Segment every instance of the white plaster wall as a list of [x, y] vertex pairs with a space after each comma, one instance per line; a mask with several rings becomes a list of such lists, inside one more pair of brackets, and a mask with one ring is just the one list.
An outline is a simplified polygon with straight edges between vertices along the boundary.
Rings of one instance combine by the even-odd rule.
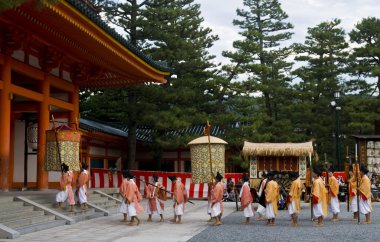
[[108, 154], [106, 155], [110, 156], [119, 157], [121, 156], [121, 150], [117, 149], [108, 149]]
[[164, 152], [162, 158], [177, 158], [178, 157], [178, 153], [176, 152]]
[[68, 102], [69, 98], [69, 94], [67, 93], [53, 93], [52, 92], [51, 97], [64, 101]]
[[59, 182], [61, 176], [61, 172], [51, 171], [49, 171], [48, 174], [48, 181], [51, 182]]
[[[15, 129], [14, 152], [14, 171], [13, 178], [14, 182], [24, 182], [24, 137], [25, 133], [24, 130], [25, 126], [25, 122], [20, 120], [15, 120]], [[37, 155], [28, 155], [28, 182], [36, 182], [37, 170]], [[30, 149], [28, 149], [28, 152], [34, 152]]]
[[181, 154], [181, 158], [185, 159], [189, 160], [187, 159], [190, 159], [191, 156], [190, 151], [182, 151]]
[[25, 59], [25, 54], [23, 50], [17, 50], [13, 52], [12, 57], [18, 60], [23, 62]]
[[93, 155], [98, 155], [103, 156], [107, 155], [105, 153], [105, 148], [90, 146], [90, 154]]
[[136, 159], [152, 159], [152, 154], [149, 152], [146, 152], [142, 153], [136, 153]]
[[16, 120], [15, 123], [15, 130], [14, 151], [14, 171], [13, 178], [14, 182], [23, 182], [24, 180], [24, 131], [25, 123], [22, 121]]

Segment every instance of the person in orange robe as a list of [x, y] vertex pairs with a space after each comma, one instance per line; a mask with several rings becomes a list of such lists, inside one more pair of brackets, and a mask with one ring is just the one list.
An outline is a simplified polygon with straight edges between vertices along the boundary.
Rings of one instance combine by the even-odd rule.
[[298, 226], [298, 214], [300, 213], [301, 209], [300, 201], [301, 201], [302, 188], [302, 184], [298, 172], [294, 172], [292, 175], [293, 181], [292, 181], [287, 200], [288, 204], [288, 210], [292, 220], [292, 226]]
[[358, 219], [358, 208], [357, 189], [357, 181], [356, 176], [354, 173], [352, 165], [351, 167], [350, 165], [349, 172], [350, 177], [348, 182], [349, 184], [349, 208], [351, 213], [352, 211], [353, 215], [353, 221], [357, 221]]
[[241, 203], [241, 209], [243, 212], [243, 214], [246, 219], [245, 224], [249, 224], [250, 222], [250, 217], [253, 217], [254, 215], [253, 209], [252, 206], [253, 199], [252, 195], [250, 191], [249, 181], [249, 177], [248, 176], [244, 174], [242, 178], [243, 182], [244, 182], [240, 191], [240, 195], [239, 195]]
[[131, 218], [131, 220], [129, 224], [129, 226], [133, 226], [134, 225], [134, 221], [136, 218], [138, 226], [140, 223], [140, 219], [138, 218], [138, 214], [145, 210], [144, 209], [140, 204], [139, 202], [142, 200], [142, 196], [134, 180], [133, 181], [134, 176], [131, 172], [127, 172], [127, 178], [129, 178], [129, 184], [125, 192], [125, 197], [127, 202], [128, 210], [128, 214]]
[[183, 214], [184, 214], [184, 204], [186, 203], [187, 199], [187, 192], [183, 183], [180, 181], [174, 176], [169, 176], [169, 178], [174, 184], [173, 198], [174, 204], [173, 203], [174, 213], [174, 218], [170, 221], [174, 223], [180, 224], [182, 223], [181, 219]]
[[148, 199], [147, 210], [148, 216], [149, 216], [147, 221], [150, 222], [152, 221], [152, 213], [156, 213], [160, 215], [160, 222], [164, 222], [163, 216], [164, 206], [163, 199], [161, 194], [166, 195], [164, 190], [163, 192], [162, 188], [163, 190], [164, 188], [160, 182], [158, 182], [158, 178], [156, 174], [154, 173], [152, 177], [155, 186], [154, 186], [150, 184], [149, 185], [145, 187], [146, 193], [146, 198]]
[[277, 182], [274, 179], [274, 174], [269, 172], [268, 177], [268, 182], [265, 189], [266, 205], [266, 209], [267, 225], [269, 225], [273, 226], [275, 221], [275, 218], [278, 212], [279, 191], [279, 187]]
[[63, 203], [67, 200], [68, 196], [67, 181], [68, 177], [67, 179], [68, 173], [67, 175], [68, 169], [68, 167], [64, 162], [61, 166], [61, 170], [62, 172], [60, 180], [60, 191], [56, 196], [56, 200], [58, 204], [59, 208], [63, 209]]
[[224, 190], [224, 186], [222, 182], [223, 177], [218, 171], [217, 174], [215, 178], [216, 182], [217, 182], [214, 187], [211, 194], [211, 215], [215, 221], [213, 225], [221, 225], [221, 218], [223, 211], [223, 205], [222, 203]]
[[212, 216], [211, 215], [211, 193], [213, 184], [211, 182], [210, 184], [209, 182], [208, 187], [207, 197], [208, 199], [207, 213], [210, 217], [208, 221], [207, 219], [207, 222], [212, 222], [213, 220]]
[[121, 197], [122, 197], [122, 202], [120, 205], [119, 212], [124, 214], [124, 219], [121, 221], [123, 222], [127, 222], [128, 214], [128, 206], [126, 198], [126, 192], [130, 183], [129, 184], [129, 179], [127, 176], [127, 172], [124, 170], [122, 174], [123, 174], [123, 180], [119, 188], [119, 192]]
[[268, 181], [267, 174], [268, 174], [267, 171], [264, 170], [261, 175], [262, 179], [259, 185], [257, 195], [259, 199], [257, 210], [258, 217], [257, 220], [262, 220], [266, 219], [264, 217], [266, 214], [266, 203], [265, 192], [266, 185]]
[[327, 190], [325, 186], [324, 182], [321, 177], [322, 175], [322, 170], [317, 167], [315, 167], [312, 174], [314, 179], [314, 181], [312, 185], [312, 189], [313, 209], [314, 216], [317, 220], [317, 224], [314, 226], [323, 226], [323, 218], [327, 216]]
[[88, 209], [87, 200], [87, 183], [89, 180], [89, 175], [87, 171], [88, 166], [87, 165], [86, 163], [82, 163], [81, 173], [79, 175], [77, 179], [77, 189], [76, 193], [80, 204], [81, 205], [81, 209], [86, 210]]
[[328, 174], [329, 178], [328, 184], [329, 190], [329, 197], [330, 207], [333, 214], [332, 222], [333, 221], [334, 222], [338, 221], [338, 216], [340, 212], [339, 201], [338, 197], [339, 191], [339, 183], [337, 179], [333, 176], [334, 169], [331, 167], [330, 166]]
[[367, 175], [366, 174], [368, 173], [368, 169], [363, 165], [361, 165], [360, 168], [360, 176], [361, 176], [359, 188], [360, 196], [359, 203], [359, 207], [360, 213], [364, 214], [366, 218], [366, 221], [361, 224], [371, 224], [371, 220], [370, 215], [372, 211], [371, 198], [371, 182]]

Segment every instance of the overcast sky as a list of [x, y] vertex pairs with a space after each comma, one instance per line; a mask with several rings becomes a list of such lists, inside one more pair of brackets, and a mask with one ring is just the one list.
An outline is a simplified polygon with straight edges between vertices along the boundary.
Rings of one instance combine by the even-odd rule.
[[[338, 18], [342, 20], [341, 26], [348, 32], [354, 28], [355, 24], [365, 17], [380, 17], [380, 0], [279, 0], [282, 5], [282, 9], [289, 15], [288, 21], [294, 25], [293, 33], [294, 31], [293, 42], [304, 42], [308, 27], [314, 27], [322, 22]], [[220, 38], [209, 51], [217, 57], [217, 62], [226, 62], [221, 55], [222, 50], [231, 50], [233, 41], [240, 38], [238, 34], [239, 29], [232, 25], [232, 21], [236, 17], [236, 8], [243, 8], [243, 0], [194, 0], [201, 5], [202, 16], [206, 19], [204, 25], [213, 29], [213, 34], [217, 34]]]

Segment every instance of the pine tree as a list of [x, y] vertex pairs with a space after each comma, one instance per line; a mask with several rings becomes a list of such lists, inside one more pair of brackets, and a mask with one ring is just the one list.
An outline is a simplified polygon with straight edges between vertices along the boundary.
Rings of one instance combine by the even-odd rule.
[[292, 115], [293, 122], [296, 126], [296, 130], [307, 139], [316, 138], [315, 143], [320, 154], [326, 153], [330, 155], [334, 154], [333, 149], [334, 140], [332, 135], [335, 129], [334, 115], [334, 111], [330, 104], [334, 97], [334, 93], [338, 91], [342, 91], [342, 85], [343, 81], [341, 75], [345, 72], [346, 56], [348, 56], [348, 45], [345, 40], [345, 31], [339, 26], [341, 21], [335, 18], [334, 20], [321, 23], [315, 27], [308, 29], [308, 33], [304, 44], [298, 44], [294, 45], [297, 56], [295, 60], [302, 62], [303, 66], [293, 72], [300, 80], [299, 84], [294, 85], [295, 92], [295, 96]]
[[257, 98], [257, 105], [265, 111], [260, 119], [264, 121], [258, 132], [265, 134], [264, 137], [268, 137], [268, 141], [277, 141], [288, 140], [288, 134], [292, 129], [291, 125], [284, 108], [289, 101], [289, 86], [290, 80], [287, 75], [292, 65], [286, 58], [292, 53], [289, 48], [285, 47], [284, 41], [290, 40], [293, 33], [289, 31], [294, 27], [289, 23], [285, 21], [289, 17], [281, 8], [280, 3], [276, 0], [243, 0], [245, 9], [238, 9], [237, 14], [240, 18], [233, 21], [234, 25], [238, 26], [241, 30], [240, 35], [244, 38], [241, 40], [234, 41], [233, 45], [236, 51], [227, 51], [222, 54], [229, 58], [239, 73], [248, 76], [243, 82], [242, 85], [250, 95], [255, 93], [262, 96]]
[[[380, 34], [380, 19], [372, 17], [368, 17], [370, 18], [365, 18], [355, 26], [355, 29], [350, 32], [350, 38], [352, 42], [358, 45], [358, 47], [355, 47], [351, 59], [353, 60], [352, 69], [353, 72], [360, 77], [368, 78], [369, 77], [377, 79], [373, 89], [372, 95], [377, 92], [378, 105], [375, 105], [376, 110], [379, 110], [380, 102]], [[380, 119], [375, 120], [375, 133], [380, 135]]]

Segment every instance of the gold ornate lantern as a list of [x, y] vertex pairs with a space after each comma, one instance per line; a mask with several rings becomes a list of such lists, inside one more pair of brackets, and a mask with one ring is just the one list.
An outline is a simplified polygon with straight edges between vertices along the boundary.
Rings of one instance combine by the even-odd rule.
[[[220, 174], [224, 175], [225, 171], [225, 145], [227, 145], [227, 142], [219, 138], [213, 136], [202, 136], [189, 142], [191, 157], [192, 182], [196, 184], [203, 183], [208, 183], [212, 181], [212, 177], [210, 165], [210, 152], [211, 154], [211, 162], [213, 174], [216, 175], [218, 171]], [[209, 137], [211, 138], [209, 143]]]
[[64, 163], [70, 167], [70, 170], [76, 171], [80, 171], [79, 156], [81, 135], [81, 131], [71, 129], [71, 128], [65, 125], [63, 125], [54, 129], [46, 131], [46, 150], [45, 169], [48, 171], [61, 171], [61, 164]]

